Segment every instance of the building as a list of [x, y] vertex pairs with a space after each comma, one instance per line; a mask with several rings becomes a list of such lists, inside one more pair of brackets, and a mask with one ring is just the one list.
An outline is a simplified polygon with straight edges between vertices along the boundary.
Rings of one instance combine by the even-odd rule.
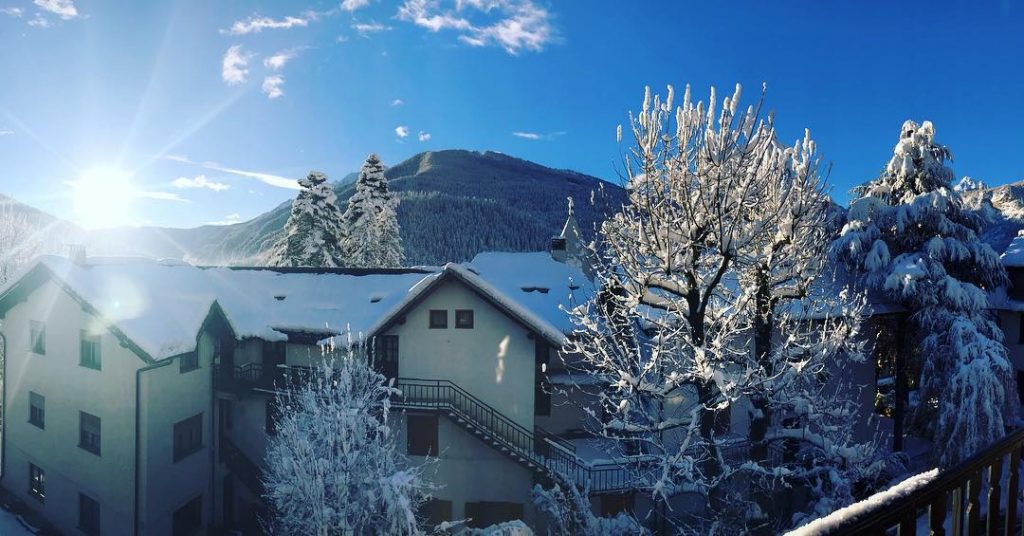
[[[64, 533], [174, 535], [203, 533], [210, 528], [258, 532], [252, 511], [259, 508], [261, 466], [269, 434], [274, 434], [274, 391], [289, 368], [314, 365], [321, 355], [320, 342], [332, 337], [368, 341], [378, 369], [395, 379], [405, 395], [395, 402], [399, 441], [411, 457], [436, 456], [428, 477], [442, 485], [424, 513], [434, 521], [469, 518], [479, 527], [518, 517], [535, 521], [528, 494], [554, 463], [585, 480], [595, 471], [566, 438], [581, 428], [579, 409], [553, 405], [544, 381], [558, 370], [557, 350], [572, 326], [560, 307], [588, 297], [593, 287], [579, 269], [542, 253], [484, 253], [466, 265], [392, 270], [341, 270], [196, 267], [182, 263], [141, 260], [43, 257], [0, 293], [4, 350], [2, 486]], [[600, 482], [590, 486], [595, 494], [619, 492], [624, 483], [602, 468]], [[600, 509], [623, 508], [621, 498], [612, 495]]]

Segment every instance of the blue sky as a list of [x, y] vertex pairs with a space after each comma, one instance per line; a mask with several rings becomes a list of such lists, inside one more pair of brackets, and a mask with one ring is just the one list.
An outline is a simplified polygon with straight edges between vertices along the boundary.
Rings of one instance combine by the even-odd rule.
[[390, 165], [424, 150], [455, 148], [500, 151], [548, 165], [616, 179], [621, 148], [615, 141], [615, 127], [641, 103], [644, 86], [691, 85], [700, 96], [713, 84], [725, 91], [742, 82], [746, 104], [753, 101], [763, 81], [784, 137], [795, 139], [808, 127], [831, 166], [835, 197], [845, 202], [849, 188], [875, 176], [887, 160], [904, 119], [933, 120], [939, 141], [953, 148], [955, 172], [998, 184], [1023, 179], [1024, 8], [1011, 2], [742, 2], [478, 0], [366, 0], [286, 2], [180, 1], [0, 0], [0, 192], [90, 227], [134, 222], [183, 227], [251, 218], [292, 197], [289, 182], [316, 168], [337, 179], [358, 168], [368, 152], [377, 151]]

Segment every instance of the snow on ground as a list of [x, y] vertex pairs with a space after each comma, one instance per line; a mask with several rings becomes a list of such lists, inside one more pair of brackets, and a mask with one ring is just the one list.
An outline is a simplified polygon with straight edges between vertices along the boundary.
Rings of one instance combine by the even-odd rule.
[[1000, 257], [1004, 266], [1009, 267], [1020, 267], [1024, 266], [1024, 231], [1019, 231], [1017, 236], [1012, 240], [1004, 253]]
[[35, 533], [28, 530], [19, 522], [15, 514], [2, 509], [0, 509], [0, 535], [5, 536], [33, 536]]
[[939, 469], [933, 469], [908, 478], [884, 491], [875, 494], [864, 500], [833, 512], [827, 516], [813, 521], [788, 533], [787, 536], [812, 536], [833, 531], [842, 525], [885, 506], [896, 502], [936, 479], [939, 473]]

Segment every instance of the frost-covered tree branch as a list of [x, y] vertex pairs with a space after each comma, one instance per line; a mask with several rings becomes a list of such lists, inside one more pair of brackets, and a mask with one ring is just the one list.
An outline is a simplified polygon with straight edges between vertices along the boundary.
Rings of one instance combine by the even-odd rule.
[[[591, 251], [600, 289], [597, 298], [570, 311], [578, 328], [565, 349], [567, 367], [603, 386], [594, 396], [594, 434], [619, 446], [614, 454], [634, 460], [636, 486], [661, 505], [662, 521], [701, 531], [748, 531], [767, 526], [765, 509], [773, 491], [797, 485], [812, 491], [810, 501], [797, 507], [810, 512], [823, 503], [849, 502], [852, 485], [873, 462], [874, 445], [855, 443], [848, 418], [857, 408], [839, 382], [829, 380], [843, 359], [861, 360], [858, 338], [863, 299], [841, 289], [824, 269], [826, 249], [834, 227], [810, 134], [790, 146], [779, 144], [772, 117], [761, 115], [761, 103], [742, 110], [739, 89], [719, 103], [713, 89], [707, 104], [693, 101], [688, 87], [677, 109], [671, 87], [665, 100], [646, 91], [641, 111], [629, 119], [635, 144], [626, 155], [627, 204], [603, 224]], [[671, 514], [668, 504], [686, 492], [703, 498], [705, 523]], [[750, 414], [750, 430], [730, 430], [730, 414], [747, 409]], [[782, 428], [804, 431], [781, 433]]]

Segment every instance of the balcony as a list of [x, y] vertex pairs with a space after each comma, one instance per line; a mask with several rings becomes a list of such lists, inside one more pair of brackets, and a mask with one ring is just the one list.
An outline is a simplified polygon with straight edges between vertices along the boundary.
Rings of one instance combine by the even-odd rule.
[[284, 377], [284, 371], [277, 367], [265, 371], [263, 363], [246, 363], [241, 365], [231, 367], [220, 364], [213, 365], [213, 376], [214, 388], [221, 391], [239, 393], [254, 389], [271, 389], [277, 384], [281, 384]]

